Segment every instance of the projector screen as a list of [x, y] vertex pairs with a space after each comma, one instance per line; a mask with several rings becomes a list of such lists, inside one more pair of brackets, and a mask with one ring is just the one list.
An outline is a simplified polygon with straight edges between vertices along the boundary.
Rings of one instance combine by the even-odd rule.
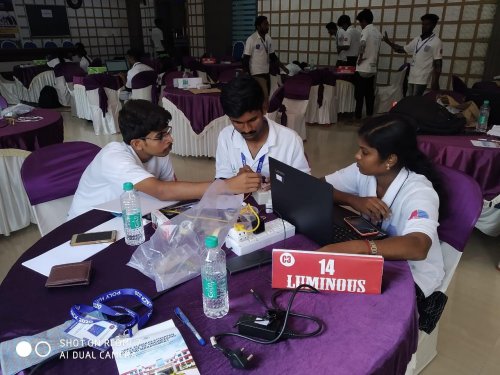
[[41, 5], [25, 5], [28, 22], [30, 29], [31, 37], [70, 37], [70, 32], [69, 25], [65, 6]]

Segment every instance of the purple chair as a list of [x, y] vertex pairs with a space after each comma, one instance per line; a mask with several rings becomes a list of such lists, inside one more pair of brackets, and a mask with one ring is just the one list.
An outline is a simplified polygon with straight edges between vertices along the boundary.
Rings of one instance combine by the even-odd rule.
[[67, 220], [66, 217], [81, 176], [84, 171], [100, 150], [99, 146], [91, 143], [78, 141], [79, 142], [69, 142], [51, 145], [36, 150], [29, 155], [24, 162], [21, 169], [21, 178], [29, 200], [33, 208], [40, 232], [43, 236]]
[[468, 91], [468, 88], [464, 81], [457, 76], [456, 75], [452, 75], [452, 85], [453, 91], [460, 93], [466, 96]]
[[223, 71], [219, 74], [218, 81], [220, 83], [227, 83], [229, 82], [240, 74], [243, 71], [240, 69], [229, 69]]
[[[471, 177], [459, 171], [440, 165], [434, 165], [441, 178], [443, 194], [446, 198], [444, 209], [442, 208], [440, 214], [438, 231], [443, 257], [445, 275], [439, 290], [444, 293], [447, 289], [469, 238], [482, 209], [482, 193], [476, 181]], [[430, 335], [424, 332], [420, 332], [416, 357], [415, 373], [427, 365], [437, 354], [437, 339], [439, 328], [439, 323]]]
[[132, 78], [131, 85], [132, 92], [130, 98], [131, 99], [142, 99], [147, 100], [155, 104], [158, 103], [158, 88], [157, 84], [158, 76], [155, 71], [143, 71], [138, 73]]

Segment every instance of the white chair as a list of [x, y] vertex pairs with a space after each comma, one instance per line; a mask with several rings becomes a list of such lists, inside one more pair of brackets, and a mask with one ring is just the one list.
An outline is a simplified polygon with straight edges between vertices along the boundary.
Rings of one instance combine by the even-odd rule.
[[352, 82], [340, 79], [336, 79], [336, 105], [338, 113], [351, 113], [355, 111], [355, 107], [356, 103], [354, 94], [355, 88]]
[[[440, 216], [438, 232], [443, 254], [445, 276], [438, 291], [446, 292], [471, 233], [481, 212], [482, 202], [482, 193], [476, 181], [469, 176], [459, 171], [440, 165], [436, 165], [436, 169], [440, 173], [444, 192], [446, 197], [445, 210]], [[420, 330], [417, 350], [407, 368], [406, 375], [415, 375], [420, 373], [424, 367], [428, 365], [437, 354], [437, 343], [439, 328], [439, 323], [430, 335]]]
[[172, 114], [172, 123], [175, 124], [172, 128], [172, 135], [175, 141], [173, 144], [172, 153], [183, 156], [200, 156], [215, 157], [219, 132], [225, 127], [231, 124], [229, 118], [225, 115], [211, 121], [200, 134], [196, 134], [193, 130], [190, 122], [181, 110], [180, 110], [170, 101], [164, 97], [162, 100], [162, 106]]
[[85, 87], [83, 83], [83, 78], [78, 77], [78, 80], [73, 82], [73, 90], [69, 89], [70, 94], [74, 100], [74, 110], [72, 104], [72, 112], [75, 112], [76, 116], [79, 118], [91, 121], [92, 119], [92, 114], [86, 93]]
[[12, 104], [17, 104], [19, 103], [19, 99], [16, 93], [15, 81], [11, 81], [6, 79], [0, 74], [0, 95], [6, 99], [7, 103]]
[[35, 216], [42, 237], [66, 221], [67, 215], [81, 176], [83, 172], [100, 150], [99, 146], [86, 142], [79, 141], [56, 144], [44, 147], [32, 152], [26, 159], [21, 169], [21, 177], [26, 193], [33, 208]]
[[284, 98], [282, 104], [286, 107], [287, 122], [286, 126], [296, 131], [303, 140], [306, 140], [305, 116], [309, 100], [309, 94], [311, 86], [311, 78], [306, 74], [299, 74], [287, 79], [284, 84]]
[[405, 76], [407, 71], [408, 65], [404, 64], [397, 72], [392, 72], [391, 77], [391, 84], [388, 86], [376, 86], [374, 109], [375, 107], [375, 113], [383, 113], [388, 112], [392, 107], [392, 103], [400, 101], [403, 97], [403, 84]]
[[28, 226], [31, 222], [35, 223], [35, 217], [22, 183], [20, 171], [24, 160], [32, 153], [28, 151], [17, 149], [0, 149], [0, 187], [0, 234], [8, 236], [12, 232]]
[[309, 102], [306, 110], [305, 121], [312, 124], [331, 124], [337, 122], [337, 112], [335, 99], [335, 80], [332, 72], [326, 69], [318, 70], [309, 73], [317, 76], [313, 76], [313, 81], [309, 95]]
[[121, 104], [119, 98], [119, 85], [114, 76], [103, 74], [95, 74], [85, 77], [83, 81], [89, 105], [95, 134], [112, 134], [119, 133], [118, 118], [118, 114], [121, 109]]
[[490, 201], [484, 200], [483, 203], [483, 208], [480, 216], [476, 224], [476, 228], [487, 235], [495, 237], [500, 236], [500, 195], [499, 195]]
[[147, 100], [154, 103], [158, 103], [158, 89], [157, 84], [158, 76], [155, 71], [143, 71], [138, 73], [132, 78], [131, 85], [131, 92], [130, 99], [142, 99]]
[[[86, 72], [80, 67], [78, 63], [65, 62], [59, 64], [54, 68], [55, 82], [55, 87], [57, 91], [58, 95], [59, 102], [64, 106], [70, 106], [72, 97], [73, 85], [73, 77], [78, 76], [85, 76]], [[72, 108], [75, 106], [73, 104]]]
[[15, 78], [15, 92], [18, 99], [21, 100], [33, 103], [38, 103], [41, 90], [46, 86], [56, 87], [55, 75], [53, 70], [47, 70], [36, 75], [31, 82], [28, 89], [20, 81]]

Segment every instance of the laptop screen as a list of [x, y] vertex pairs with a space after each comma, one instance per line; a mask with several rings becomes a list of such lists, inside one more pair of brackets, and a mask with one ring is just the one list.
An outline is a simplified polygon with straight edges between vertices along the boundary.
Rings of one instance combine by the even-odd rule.
[[320, 245], [325, 245], [331, 243], [334, 220], [333, 191], [332, 185], [315, 177], [298, 170], [275, 159], [270, 157], [269, 162], [271, 185], [271, 191], [273, 206], [273, 210], [296, 227], [297, 232], [305, 235]]
[[106, 61], [106, 67], [108, 72], [126, 72], [128, 69], [128, 65], [126, 60], [110, 60]]

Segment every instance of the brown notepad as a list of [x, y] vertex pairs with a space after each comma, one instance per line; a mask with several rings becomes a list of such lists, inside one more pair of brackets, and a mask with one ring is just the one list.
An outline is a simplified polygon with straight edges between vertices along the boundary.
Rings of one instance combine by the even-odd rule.
[[58, 265], [53, 266], [51, 270], [48, 278], [45, 285], [47, 287], [61, 287], [68, 286], [87, 285], [90, 283], [91, 261], [85, 261], [81, 262]]

